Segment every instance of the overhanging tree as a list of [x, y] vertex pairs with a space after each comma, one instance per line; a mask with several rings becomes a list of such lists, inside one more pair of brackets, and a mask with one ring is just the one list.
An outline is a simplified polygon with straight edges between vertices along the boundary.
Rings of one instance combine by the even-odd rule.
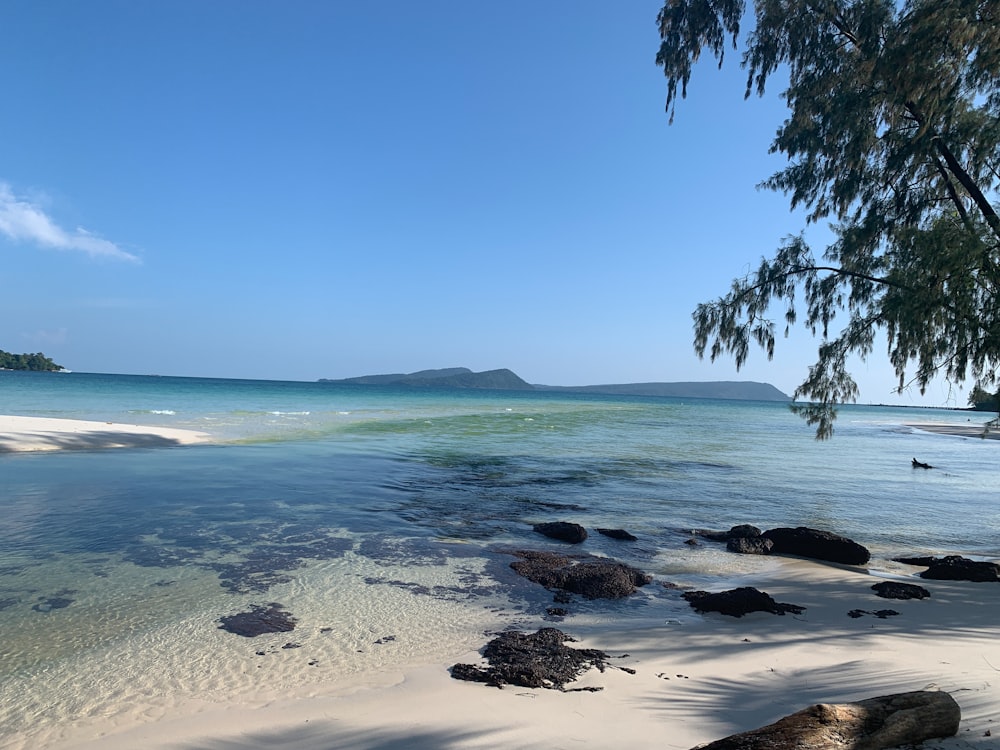
[[968, 379], [994, 386], [1000, 358], [1000, 218], [996, 210], [1000, 168], [1000, 0], [754, 0], [754, 29], [741, 38], [745, 0], [667, 0], [657, 19], [662, 42], [656, 59], [667, 79], [666, 108], [672, 122], [678, 95], [684, 98], [694, 64], [707, 51], [722, 65], [726, 48], [743, 46], [742, 65], [747, 71], [746, 96], [761, 94], [776, 75], [789, 77], [783, 95], [789, 111], [770, 148], [787, 156], [789, 165], [761, 184], [789, 195], [792, 207], [805, 207], [808, 222], [830, 221], [834, 239], [817, 258], [802, 233], [787, 237], [771, 259], [763, 259], [756, 270], [734, 281], [728, 294], [694, 311], [695, 349], [700, 357], [732, 354], [739, 369], [754, 344], [773, 357], [776, 327], [771, 310], [783, 306], [785, 331], [799, 320], [821, 338], [817, 360], [795, 392], [796, 408], [824, 439], [832, 434], [837, 404], [857, 399], [858, 387], [846, 368], [849, 355], [869, 356], [879, 331], [885, 332], [900, 391], [914, 383], [922, 392], [935, 375], [956, 383]]

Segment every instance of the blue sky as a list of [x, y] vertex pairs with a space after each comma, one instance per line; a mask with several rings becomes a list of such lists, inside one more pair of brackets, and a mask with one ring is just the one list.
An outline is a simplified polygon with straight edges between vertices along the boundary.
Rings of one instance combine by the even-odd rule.
[[[0, 119], [0, 350], [41, 351], [76, 371], [308, 380], [439, 367], [510, 368], [530, 382], [552, 384], [741, 379], [768, 381], [790, 394], [814, 359], [817, 341], [801, 329], [780, 342], [774, 362], [755, 354], [739, 374], [730, 361], [700, 362], [693, 352], [691, 313], [804, 225], [783, 196], [754, 187], [783, 164], [767, 148], [785, 113], [776, 89], [765, 98], [743, 101], [744, 78], [734, 54], [722, 72], [706, 59], [668, 126], [663, 73], [655, 66], [657, 2], [431, 0], [427, 3], [227, 0], [168, 2], [49, 0], [6, 7], [0, 73], [6, 115]], [[881, 350], [856, 370], [862, 402], [947, 404], [947, 386], [896, 397], [894, 376]]]

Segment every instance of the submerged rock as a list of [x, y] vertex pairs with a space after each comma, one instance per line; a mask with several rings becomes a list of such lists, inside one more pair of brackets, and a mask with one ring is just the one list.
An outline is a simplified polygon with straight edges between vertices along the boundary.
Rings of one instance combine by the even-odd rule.
[[559, 521], [558, 522], [538, 523], [533, 526], [533, 530], [550, 538], [570, 543], [577, 544], [586, 540], [588, 536], [586, 529], [582, 526], [578, 524], [569, 522]]
[[566, 685], [594, 666], [603, 672], [607, 664], [608, 655], [601, 651], [593, 649], [576, 649], [566, 646], [565, 642], [574, 642], [573, 638], [554, 628], [542, 628], [533, 634], [510, 631], [501, 634], [486, 646], [482, 654], [488, 661], [488, 667], [481, 667], [469, 664], [455, 664], [450, 671], [453, 678], [481, 682], [501, 688], [507, 684], [531, 688], [545, 688], [563, 690]]
[[701, 591], [688, 591], [682, 595], [697, 612], [716, 612], [735, 617], [740, 617], [748, 613], [760, 611], [780, 615], [790, 612], [796, 614], [803, 612], [805, 608], [797, 605], [776, 602], [771, 596], [752, 587], [743, 587], [716, 593]]
[[511, 568], [520, 575], [551, 590], [559, 590], [581, 595], [588, 599], [615, 599], [627, 597], [635, 592], [636, 588], [652, 582], [652, 576], [618, 561], [601, 558], [586, 558], [582, 561], [576, 561], [567, 556], [541, 551], [516, 551], [512, 553], [523, 559], [511, 563]]
[[763, 532], [762, 536], [773, 541], [772, 552], [776, 554], [787, 554], [850, 565], [862, 565], [869, 561], [870, 553], [867, 548], [849, 539], [830, 532], [803, 527], [795, 528], [776, 528]]
[[46, 613], [58, 609], [66, 608], [76, 600], [68, 597], [52, 596], [54, 597], [41, 597], [38, 602], [32, 606], [32, 610], [37, 612]]
[[596, 531], [602, 535], [619, 540], [626, 541], [637, 541], [638, 537], [623, 529], [617, 529], [597, 528]]
[[259, 605], [251, 605], [251, 611], [220, 617], [220, 629], [245, 637], [254, 637], [262, 634], [292, 631], [297, 623], [297, 619], [285, 611], [282, 605], [276, 603], [272, 603], [265, 606]]

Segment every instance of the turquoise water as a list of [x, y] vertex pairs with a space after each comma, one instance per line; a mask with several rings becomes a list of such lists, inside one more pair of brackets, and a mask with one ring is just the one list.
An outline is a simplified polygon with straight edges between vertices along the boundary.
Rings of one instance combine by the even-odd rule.
[[[626, 545], [593, 533], [580, 551], [617, 557], [672, 582], [713, 586], [754, 573], [767, 559], [730, 555], [714, 545], [688, 546], [686, 530], [752, 523], [761, 527], [806, 525], [844, 533], [874, 550], [873, 567], [893, 571], [892, 556], [936, 552], [1000, 558], [1000, 475], [995, 469], [1000, 442], [929, 434], [906, 426], [920, 421], [965, 424], [972, 414], [957, 411], [845, 407], [832, 442], [817, 443], [808, 427], [783, 404], [519, 392], [418, 390], [332, 384], [105, 375], [0, 372], [0, 413], [185, 427], [212, 433], [217, 443], [176, 448], [0, 455], [0, 628], [0, 725], [16, 747], [40, 746], [38, 731], [106, 714], [106, 698], [157, 707], [171, 695], [218, 701], [258, 690], [261, 664], [271, 665], [267, 685], [288, 690], [349, 674], [480, 646], [484, 629], [535, 621], [550, 596], [509, 573], [504, 548], [563, 548], [532, 533], [531, 524], [555, 519], [630, 530], [640, 541]], [[248, 640], [217, 630], [218, 617], [271, 601], [283, 604], [300, 620], [294, 633]], [[675, 593], [649, 586], [630, 601], [607, 605], [621, 618]], [[932, 472], [911, 469], [912, 456], [937, 466]], [[279, 650], [290, 639], [302, 648]]]

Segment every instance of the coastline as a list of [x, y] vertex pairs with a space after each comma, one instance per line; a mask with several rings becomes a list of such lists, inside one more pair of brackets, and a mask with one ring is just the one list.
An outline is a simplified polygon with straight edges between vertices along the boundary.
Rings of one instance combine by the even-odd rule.
[[[591, 671], [567, 688], [604, 687], [597, 694], [491, 687], [451, 679], [448, 666], [476, 662], [495, 625], [464, 616], [463, 603], [420, 597], [420, 613], [434, 631], [433, 648], [420, 648], [424, 626], [404, 630], [400, 598], [414, 596], [405, 586], [449, 584], [431, 558], [400, 574], [418, 550], [392, 556], [393, 568], [373, 550], [304, 567], [264, 598], [231, 599], [207, 565], [121, 566], [114, 518], [101, 516], [117, 546], [107, 553], [62, 554], [8, 577], [21, 604], [8, 609], [13, 632], [31, 631], [46, 654], [65, 641], [82, 656], [7, 682], [10, 696], [30, 679], [43, 686], [38, 700], [8, 703], [17, 721], [0, 730], [3, 750], [201, 750], [451, 748], [686, 748], [768, 723], [815, 702], [841, 702], [931, 687], [952, 693], [964, 711], [959, 737], [925, 743], [925, 750], [988, 750], [1000, 730], [998, 585], [926, 581], [913, 577], [918, 570], [879, 559], [870, 571], [776, 557], [734, 556], [723, 577], [692, 554], [690, 566], [668, 568], [655, 556], [647, 569], [657, 575], [656, 595], [634, 607], [610, 603], [569, 607], [574, 614], [559, 622], [542, 620], [542, 607], [515, 610], [496, 629], [512, 622], [526, 632], [553, 625], [579, 641], [569, 646], [606, 650], [612, 665], [636, 670]], [[247, 518], [267, 533], [286, 522], [340, 529], [341, 516], [310, 514], [311, 497], [354, 498], [371, 483], [347, 484], [338, 495], [331, 480], [353, 476], [338, 469], [311, 475], [321, 452], [287, 442], [257, 452], [247, 485], [233, 480], [234, 472], [203, 476], [198, 470], [229, 457], [226, 449], [81, 456], [89, 483], [109, 491], [73, 493], [79, 459], [7, 461], [19, 502], [8, 523], [12, 541], [28, 540], [18, 522], [41, 533], [82, 521], [92, 494], [95, 510], [107, 497], [124, 519], [141, 518], [125, 531], [150, 535], [147, 551], [184, 552], [176, 534], [205, 528], [220, 507], [235, 520], [202, 540], [211, 551]], [[879, 486], [879, 512], [852, 519], [854, 539], [870, 529], [880, 549], [996, 558], [993, 490], [953, 529], [951, 504], [941, 514], [952, 535], [938, 535], [928, 549], [879, 534], [880, 519], [905, 517], [915, 497], [935, 512], [927, 496], [951, 499], [989, 473], [991, 446], [935, 438], [930, 429], [879, 416], [851, 433], [867, 449], [855, 450], [845, 441], [823, 450], [860, 477], [893, 477], [897, 486]], [[708, 407], [680, 436], [696, 439], [709, 423], [722, 425], [708, 450], [692, 450], [691, 484], [663, 484], [665, 495], [691, 496], [685, 486], [725, 499], [738, 495], [724, 490], [759, 475], [768, 495], [778, 471], [748, 472], [755, 463], [727, 451], [753, 435]], [[748, 584], [807, 609], [802, 615], [754, 614], [740, 619], [697, 614], [660, 582], [675, 581], [714, 591]], [[213, 618], [241, 603], [283, 601], [301, 621], [296, 632], [245, 640], [214, 628]], [[118, 443], [75, 439], [72, 429], [119, 433], [122, 426], [155, 433], [145, 445], [180, 445], [170, 429], [52, 419], [45, 450], [111, 448]], [[646, 514], [641, 502], [599, 505], [593, 485], [561, 483], [551, 489], [560, 502], [594, 503], [588, 517], [597, 525]], [[364, 574], [379, 576], [378, 597], [363, 597], [358, 629], [321, 633], [338, 612], [356, 609], [328, 578], [366, 584]], [[791, 483], [796, 495], [830, 504], [841, 493], [862, 506], [877, 490], [833, 482], [827, 498], [811, 488], [834, 474], [813, 460], [809, 483]], [[532, 437], [538, 412], [482, 407], [484, 423], [508, 444], [510, 434]], [[869, 586], [885, 578], [913, 581], [933, 592], [929, 600], [896, 602], [876, 598]], [[470, 440], [466, 421], [425, 432], [426, 412], [414, 409], [421, 436], [458, 435], [473, 456], [489, 455], [494, 442]], [[321, 414], [316, 402], [274, 400], [245, 418], [285, 424], [288, 412]], [[406, 506], [407, 512], [440, 512], [438, 484]], [[156, 613], [202, 601], [206, 594], [215, 603], [175, 622]], [[155, 394], [140, 404], [147, 409], [175, 409], [196, 426], [182, 403]], [[537, 519], [514, 506], [498, 518], [516, 530]], [[502, 495], [485, 482], [465, 520]], [[912, 472], [908, 465], [913, 452], [950, 472]], [[902, 613], [894, 618], [847, 617], [847, 611], [892, 608]], [[393, 644], [370, 648], [355, 671], [350, 656], [390, 632]], [[123, 629], [121, 639], [103, 637], [101, 630], [116, 631], [118, 610], [139, 629]], [[36, 492], [34, 478], [64, 465], [66, 473]], [[537, 477], [516, 463], [502, 468], [504, 480]], [[802, 431], [794, 428], [774, 452], [799, 449]], [[141, 620], [127, 611], [133, 601], [152, 602], [151, 615]], [[102, 464], [134, 470], [141, 482], [121, 481]], [[30, 432], [0, 419], [1, 441]], [[769, 425], [786, 423], [785, 410], [761, 412]], [[368, 409], [369, 403], [337, 402], [338, 413]], [[559, 458], [546, 465], [546, 478], [573, 464]], [[131, 413], [88, 406], [81, 416]], [[645, 434], [667, 445], [674, 434], [658, 429]], [[577, 425], [554, 410], [545, 418], [559, 425]], [[468, 479], [470, 462], [444, 475]], [[655, 545], [659, 528], [647, 520], [646, 537]], [[391, 444], [417, 445], [410, 430]], [[605, 455], [594, 436], [585, 433], [594, 455]], [[267, 504], [277, 499], [292, 501], [274, 514]], [[253, 542], [246, 551], [275, 549], [275, 544]], [[613, 421], [631, 434], [638, 429], [632, 421]], [[266, 484], [260, 493], [246, 491], [250, 481]], [[432, 529], [447, 537], [448, 524], [435, 522]], [[285, 489], [301, 486], [307, 492], [299, 499]], [[79, 600], [59, 609], [59, 596]], [[290, 636], [303, 646], [285, 651]], [[713, 501], [710, 513], [730, 512]], [[595, 538], [594, 549], [615, 553]]]
[[[869, 587], [885, 577], [909, 578], [791, 558], [774, 558], [780, 563], [745, 581], [781, 600], [807, 607], [801, 615], [751, 614], [740, 619], [714, 614], [677, 618], [677, 611], [653, 606], [642, 617], [623, 620], [609, 612], [572, 616], [560, 623], [533, 623], [524, 630], [552, 624], [578, 640], [572, 647], [602, 649], [611, 656], [611, 664], [635, 670], [591, 670], [567, 687], [602, 687], [600, 692], [563, 692], [507, 686], [504, 690], [450, 678], [447, 667], [456, 662], [479, 662], [478, 652], [457, 653], [451, 663], [401, 665], [284, 695], [269, 693], [264, 679], [259, 697], [229, 704], [193, 701], [170, 705], [152, 715], [110, 701], [100, 715], [44, 739], [33, 737], [14, 748], [46, 747], [52, 750], [123, 750], [136, 747], [163, 750], [306, 748], [519, 748], [574, 747], [687, 748], [769, 723], [816, 702], [841, 702], [915, 690], [949, 691], [963, 709], [959, 735], [923, 745], [941, 750], [986, 750], [1000, 731], [1000, 658], [995, 613], [1000, 607], [1000, 585], [913, 579], [932, 592], [929, 600], [880, 600]], [[848, 617], [848, 611], [891, 609], [901, 614], [891, 617]]]
[[90, 450], [120, 448], [165, 447], [196, 444], [211, 441], [211, 436], [206, 433], [183, 429], [68, 419], [0, 415], [0, 454], [11, 453], [66, 450]]

